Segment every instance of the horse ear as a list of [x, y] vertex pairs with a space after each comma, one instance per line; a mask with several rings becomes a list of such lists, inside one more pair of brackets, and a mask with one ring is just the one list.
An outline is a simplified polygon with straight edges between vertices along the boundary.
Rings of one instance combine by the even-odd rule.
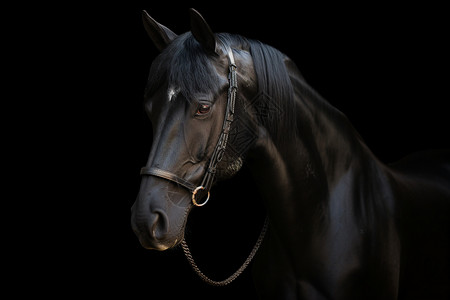
[[199, 12], [192, 8], [190, 10], [190, 15], [191, 31], [195, 39], [203, 46], [205, 50], [216, 53], [216, 38], [214, 34], [209, 26]]
[[144, 10], [142, 14], [143, 21], [145, 29], [155, 45], [159, 51], [163, 51], [177, 36], [176, 34], [166, 27], [162, 25], [157, 22]]

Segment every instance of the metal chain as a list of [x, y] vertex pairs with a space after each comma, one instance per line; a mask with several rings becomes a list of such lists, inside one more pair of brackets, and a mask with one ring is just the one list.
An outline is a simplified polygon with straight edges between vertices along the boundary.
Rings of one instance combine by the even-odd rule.
[[260, 234], [257, 241], [249, 255], [245, 261], [237, 271], [227, 278], [225, 280], [219, 281], [212, 280], [201, 271], [195, 262], [185, 239], [181, 243], [182, 248], [185, 255], [192, 268], [203, 281], [211, 285], [216, 286], [225, 286], [229, 284], [237, 278], [246, 268], [252, 260], [254, 256], [258, 250], [263, 240], [268, 227], [268, 217], [266, 216], [264, 224]]
[[[208, 201], [209, 197], [209, 191], [213, 182], [218, 163], [222, 160], [227, 144], [232, 122], [233, 122], [235, 109], [235, 103], [238, 85], [237, 84], [236, 66], [232, 50], [231, 48], [227, 47], [227, 52], [229, 60], [229, 87], [228, 91], [226, 112], [221, 134], [218, 142], [214, 150], [206, 173], [199, 188], [206, 189], [208, 192]], [[181, 242], [181, 246], [186, 257], [192, 268], [202, 280], [211, 285], [216, 286], [226, 286], [236, 279], [246, 268], [252, 260], [259, 248], [263, 240], [268, 227], [268, 218], [267, 215], [262, 229], [257, 241], [252, 250], [247, 258], [238, 270], [226, 279], [221, 281], [216, 281], [211, 279], [202, 272], [197, 265], [184, 238]], [[199, 206], [196, 202], [194, 197], [196, 193], [193, 193], [193, 204]]]

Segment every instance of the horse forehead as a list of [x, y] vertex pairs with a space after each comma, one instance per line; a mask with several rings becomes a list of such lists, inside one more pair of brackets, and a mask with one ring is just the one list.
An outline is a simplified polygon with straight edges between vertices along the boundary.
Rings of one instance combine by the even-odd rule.
[[173, 86], [169, 86], [167, 92], [167, 98], [170, 103], [178, 94], [180, 90], [179, 87]]

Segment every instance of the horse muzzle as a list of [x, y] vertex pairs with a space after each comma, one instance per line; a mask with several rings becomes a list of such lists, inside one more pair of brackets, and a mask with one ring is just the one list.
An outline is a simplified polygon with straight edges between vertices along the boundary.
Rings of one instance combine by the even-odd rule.
[[[132, 208], [131, 227], [144, 248], [162, 251], [173, 247], [180, 243], [184, 237], [184, 230], [188, 214], [192, 207], [189, 195], [186, 191], [167, 191], [167, 184], [163, 184], [163, 187], [153, 187], [150, 193], [141, 190]], [[174, 196], [177, 201], [174, 201]]]

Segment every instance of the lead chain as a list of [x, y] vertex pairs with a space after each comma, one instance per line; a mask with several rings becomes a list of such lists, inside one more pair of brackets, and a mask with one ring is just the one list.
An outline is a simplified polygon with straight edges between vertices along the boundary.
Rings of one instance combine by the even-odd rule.
[[247, 258], [244, 262], [239, 269], [230, 276], [224, 280], [220, 281], [216, 281], [211, 279], [207, 276], [201, 271], [193, 258], [189, 248], [185, 239], [182, 240], [181, 245], [184, 253], [188, 261], [192, 268], [199, 277], [205, 282], [211, 285], [216, 286], [225, 286], [229, 284], [242, 274], [242, 273], [250, 263], [258, 250], [263, 240], [267, 230], [269, 221], [267, 216], [266, 216], [263, 227], [259, 236], [252, 250]]

